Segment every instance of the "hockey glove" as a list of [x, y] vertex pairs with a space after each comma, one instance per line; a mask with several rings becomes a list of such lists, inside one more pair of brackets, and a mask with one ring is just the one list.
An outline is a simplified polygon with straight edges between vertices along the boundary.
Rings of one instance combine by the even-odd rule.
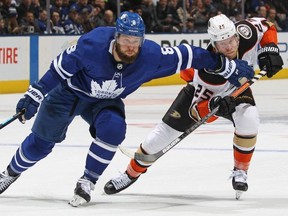
[[216, 96], [211, 99], [209, 103], [210, 110], [212, 110], [219, 106], [219, 108], [216, 114], [218, 116], [226, 116], [232, 114], [235, 110], [236, 103], [234, 98], [229, 96], [226, 96], [223, 98], [219, 96]]
[[18, 118], [21, 123], [25, 123], [25, 121], [30, 119], [37, 113], [39, 105], [43, 101], [44, 97], [43, 91], [41, 86], [37, 84], [33, 84], [32, 86], [29, 86], [29, 88], [25, 93], [23, 98], [21, 98], [17, 104], [16, 109], [16, 113], [20, 112], [23, 108], [25, 111], [24, 115], [23, 115]]
[[247, 62], [242, 60], [229, 60], [228, 58], [221, 55], [220, 57], [221, 59], [222, 65], [220, 69], [221, 70], [216, 71], [216, 73], [222, 76], [226, 79], [232, 84], [237, 87], [241, 87], [241, 83], [239, 81], [243, 78], [247, 78], [248, 80], [252, 79], [254, 75], [254, 71], [251, 66], [249, 66]]
[[278, 46], [274, 43], [270, 43], [268, 44], [260, 49], [259, 48], [258, 55], [258, 61], [260, 70], [263, 70], [267, 72], [267, 77], [270, 78], [282, 69], [283, 63], [282, 57], [279, 54], [279, 50]]

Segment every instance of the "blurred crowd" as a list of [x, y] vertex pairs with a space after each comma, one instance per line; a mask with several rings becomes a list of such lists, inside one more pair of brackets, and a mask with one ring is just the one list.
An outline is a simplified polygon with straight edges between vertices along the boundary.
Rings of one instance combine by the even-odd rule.
[[[265, 17], [277, 27], [278, 31], [288, 31], [288, 0], [189, 0], [120, 0], [120, 10], [133, 11], [141, 15], [145, 23], [147, 33], [205, 33], [207, 30], [207, 25], [209, 18], [222, 12], [235, 22], [244, 18], [259, 17]], [[117, 15], [117, 0], [51, 0], [48, 12], [46, 1], [42, 0], [0, 0], [0, 35], [45, 34], [82, 34], [88, 32], [94, 28], [101, 26], [114, 26]]]

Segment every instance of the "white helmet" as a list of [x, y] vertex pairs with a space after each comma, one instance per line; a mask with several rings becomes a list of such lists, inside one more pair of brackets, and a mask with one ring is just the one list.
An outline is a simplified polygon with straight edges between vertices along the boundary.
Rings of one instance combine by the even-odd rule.
[[217, 41], [221, 41], [231, 37], [236, 34], [237, 35], [236, 29], [234, 24], [228, 17], [223, 14], [221, 14], [210, 18], [208, 24], [208, 34], [209, 34], [212, 45], [215, 46], [215, 42]]

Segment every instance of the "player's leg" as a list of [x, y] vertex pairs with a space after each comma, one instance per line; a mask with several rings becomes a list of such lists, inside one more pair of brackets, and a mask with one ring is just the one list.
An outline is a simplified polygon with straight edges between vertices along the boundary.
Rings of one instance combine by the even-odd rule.
[[34, 134], [32, 132], [22, 143], [20, 147], [17, 150], [6, 170], [0, 174], [0, 194], [4, 192], [13, 182], [17, 180], [21, 173], [28, 169], [34, 165], [39, 161], [48, 155], [51, 151], [55, 143], [43, 140]]
[[232, 115], [235, 126], [235, 131], [233, 141], [234, 163], [234, 167], [232, 175], [232, 182], [233, 188], [237, 191], [248, 191], [247, 174], [254, 151], [256, 143], [256, 141], [259, 125], [259, 116], [251, 91], [249, 90], [242, 96], [246, 101], [240, 104], [236, 107], [236, 111]]
[[[70, 202], [71, 205], [75, 207], [89, 202], [91, 198], [91, 192], [94, 188], [94, 186], [98, 179], [110, 163], [116, 152], [118, 145], [121, 144], [125, 137], [126, 131], [126, 125], [124, 113], [124, 106], [120, 100], [118, 104], [113, 105], [108, 102], [103, 102], [98, 104], [97, 108], [101, 108], [101, 110], [98, 109], [91, 112], [92, 116], [96, 114], [95, 119], [90, 128], [91, 135], [95, 138], [94, 139], [91, 144], [86, 158], [86, 163], [84, 173], [82, 177], [77, 181], [76, 187], [74, 191], [74, 195]], [[82, 117], [89, 121], [89, 114], [86, 112]]]
[[[161, 123], [158, 124], [148, 135], [140, 146], [137, 151], [146, 154], [152, 154], [157, 152], [162, 149], [179, 136], [180, 134], [193, 125], [194, 121], [190, 118], [189, 111], [194, 94], [194, 88], [192, 85], [188, 85], [182, 89], [166, 113], [163, 118]], [[152, 164], [147, 163], [137, 160], [132, 159], [128, 165], [127, 169], [124, 173], [119, 176], [108, 181], [104, 187], [104, 191], [108, 194], [114, 194], [119, 192], [123, 190], [128, 187], [138, 179], [141, 174], [145, 173]]]
[[0, 193], [4, 192], [20, 175], [20, 174], [34, 165], [39, 161], [47, 156], [52, 150], [56, 142], [60, 142], [64, 139], [68, 125], [69, 125], [73, 118], [73, 117], [69, 115], [70, 110], [69, 105], [63, 107], [63, 96], [58, 97], [59, 93], [64, 91], [57, 90], [50, 93], [52, 97], [47, 100], [44, 100], [41, 105], [32, 128], [32, 133], [28, 135], [17, 150], [12, 158], [10, 163], [7, 168], [0, 176]]

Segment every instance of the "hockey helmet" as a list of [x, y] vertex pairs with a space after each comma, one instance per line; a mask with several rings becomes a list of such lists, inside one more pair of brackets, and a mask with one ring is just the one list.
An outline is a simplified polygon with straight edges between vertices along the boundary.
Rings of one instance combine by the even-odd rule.
[[139, 14], [126, 11], [124, 12], [122, 12], [119, 17], [116, 21], [116, 37], [120, 34], [125, 34], [125, 35], [141, 37], [144, 39], [145, 33], [145, 25], [143, 20]]
[[223, 14], [221, 14], [210, 18], [208, 24], [208, 34], [209, 34], [212, 45], [215, 47], [215, 42], [217, 41], [221, 41], [231, 37], [235, 35], [238, 36], [234, 23], [226, 16]]

